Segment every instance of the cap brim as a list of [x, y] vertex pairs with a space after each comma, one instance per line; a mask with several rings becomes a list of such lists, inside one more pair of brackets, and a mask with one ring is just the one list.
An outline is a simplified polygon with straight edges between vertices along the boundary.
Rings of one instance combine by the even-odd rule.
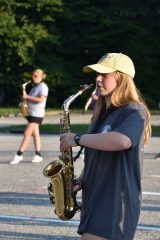
[[94, 71], [101, 73], [109, 73], [117, 71], [114, 69], [101, 64], [92, 64], [94, 65], [89, 65], [84, 67], [83, 70], [86, 74], [87, 73]]

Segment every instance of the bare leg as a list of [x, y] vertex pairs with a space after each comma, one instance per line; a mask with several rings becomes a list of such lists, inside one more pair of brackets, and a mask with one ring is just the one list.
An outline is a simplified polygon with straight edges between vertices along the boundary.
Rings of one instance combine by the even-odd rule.
[[35, 126], [34, 130], [32, 135], [33, 135], [34, 142], [35, 148], [36, 151], [40, 151], [41, 149], [41, 142], [39, 130], [39, 125], [38, 122]]
[[108, 239], [94, 235], [88, 233], [84, 233], [81, 237], [81, 240], [110, 240]]
[[30, 140], [31, 137], [34, 131], [36, 124], [37, 123], [28, 123], [28, 124], [24, 133], [24, 137], [21, 145], [19, 149], [21, 152], [24, 152], [27, 148], [29, 144]]

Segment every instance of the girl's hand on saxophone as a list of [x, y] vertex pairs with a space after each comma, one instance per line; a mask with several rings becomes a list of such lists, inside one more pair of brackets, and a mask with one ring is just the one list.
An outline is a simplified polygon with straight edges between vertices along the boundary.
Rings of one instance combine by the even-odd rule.
[[37, 103], [40, 103], [44, 101], [46, 97], [45, 96], [35, 97], [34, 97], [30, 95], [25, 92], [23, 94], [23, 99], [29, 100], [29, 101]]
[[23, 93], [23, 99], [28, 99], [28, 95], [29, 96], [26, 92], [25, 90]]
[[73, 181], [73, 191], [76, 192], [82, 189], [83, 187], [84, 172], [84, 167], [79, 177]]
[[74, 136], [77, 135], [71, 132], [67, 133], [65, 133], [60, 135], [60, 150], [61, 152], [65, 151], [68, 147], [72, 147], [77, 146], [74, 140]]

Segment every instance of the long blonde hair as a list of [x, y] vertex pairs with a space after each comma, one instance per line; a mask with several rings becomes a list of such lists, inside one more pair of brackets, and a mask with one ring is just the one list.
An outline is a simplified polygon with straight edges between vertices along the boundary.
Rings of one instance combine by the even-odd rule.
[[[148, 140], [151, 135], [150, 115], [149, 109], [142, 98], [142, 97], [140, 93], [136, 87], [132, 77], [118, 71], [114, 73], [117, 81], [117, 85], [113, 92], [111, 96], [110, 103], [111, 101], [111, 106], [118, 107], [124, 106], [134, 102], [137, 102], [143, 105], [146, 113], [146, 121], [144, 139], [144, 143], [146, 144]], [[101, 96], [99, 96], [99, 98], [97, 102], [96, 109], [92, 119], [92, 121], [94, 121], [98, 118], [100, 114], [105, 108], [106, 107], [105, 98]]]

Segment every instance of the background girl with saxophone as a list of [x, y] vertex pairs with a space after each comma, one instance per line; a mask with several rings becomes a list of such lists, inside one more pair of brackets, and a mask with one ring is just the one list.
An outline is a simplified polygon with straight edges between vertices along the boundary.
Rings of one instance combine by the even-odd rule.
[[80, 184], [75, 186], [73, 190], [78, 190], [82, 186], [82, 206], [80, 224], [77, 232], [82, 235], [80, 240], [133, 240], [137, 225], [140, 213], [141, 197], [141, 177], [143, 157], [144, 145], [147, 141], [151, 133], [150, 122], [150, 115], [146, 105], [142, 99], [135, 85], [133, 80], [135, 73], [133, 62], [129, 57], [121, 53], [111, 53], [104, 56], [95, 64], [84, 67], [84, 72], [89, 72], [93, 71], [97, 72], [96, 83], [99, 95], [95, 112], [89, 129], [89, 133], [81, 135], [82, 134], [66, 133], [62, 134], [60, 138], [60, 150], [63, 151], [69, 146], [81, 145], [85, 147], [85, 166], [79, 178]]
[[24, 137], [20, 147], [13, 159], [10, 163], [12, 164], [16, 164], [23, 160], [23, 154], [26, 149], [27, 148], [31, 138], [31, 136], [33, 136], [35, 148], [35, 155], [32, 160], [32, 162], [37, 163], [42, 161], [43, 159], [41, 155], [41, 143], [39, 129], [39, 124], [41, 124], [43, 119], [45, 115], [45, 110], [46, 102], [48, 94], [48, 88], [46, 84], [42, 81], [46, 78], [46, 75], [43, 70], [39, 69], [38, 69], [33, 72], [32, 77], [33, 82], [35, 85], [28, 94], [24, 91], [23, 98], [24, 99], [26, 99], [28, 103], [29, 113], [30, 114], [26, 117], [28, 121], [28, 123], [24, 133]]

